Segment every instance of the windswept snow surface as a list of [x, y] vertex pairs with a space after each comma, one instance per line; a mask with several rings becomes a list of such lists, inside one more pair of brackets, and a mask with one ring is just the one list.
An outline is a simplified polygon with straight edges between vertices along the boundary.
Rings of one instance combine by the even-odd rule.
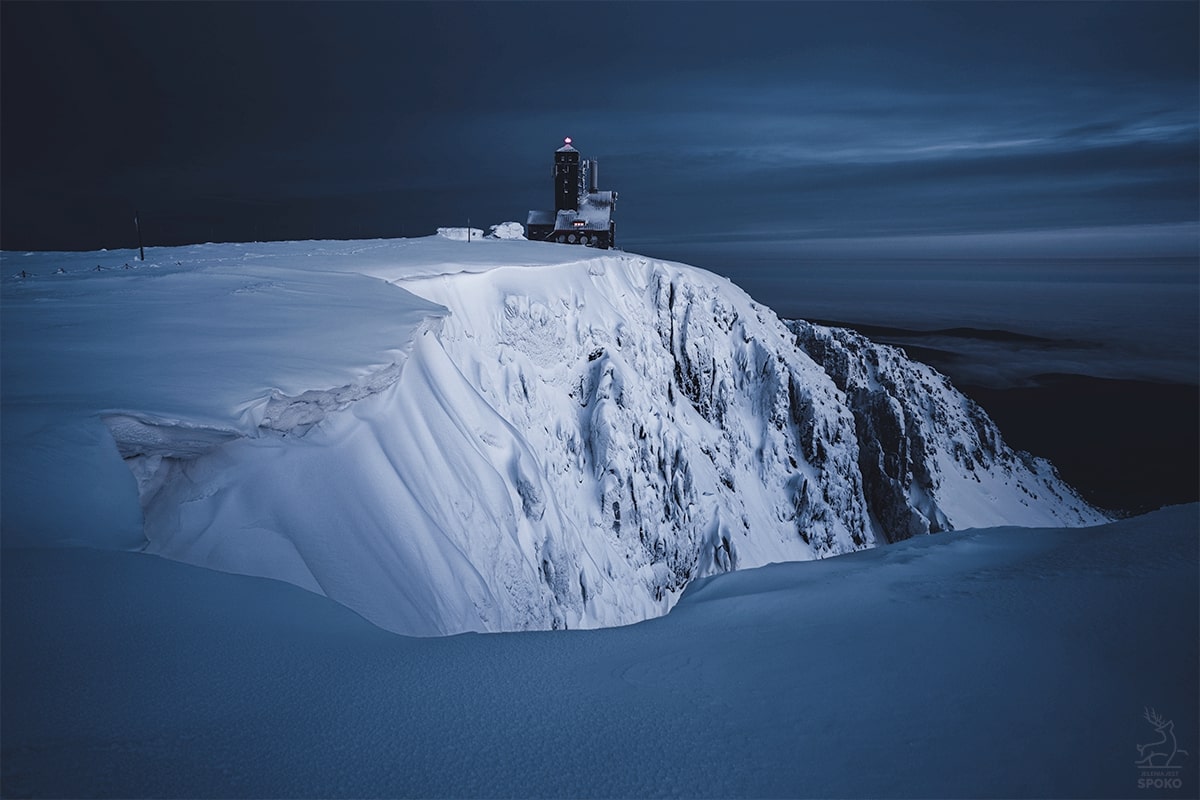
[[[145, 459], [193, 458], [231, 439], [260, 438], [280, 420], [291, 398], [309, 407], [306, 422], [320, 415], [320, 402], [305, 392], [325, 393], [326, 405], [339, 393], [360, 394], [392, 379], [419, 329], [436, 321], [445, 310], [377, 279], [325, 269], [331, 254], [316, 243], [211, 245], [155, 250], [141, 263], [132, 252], [2, 254], [2, 339], [4, 543], [45, 546], [65, 542], [136, 547], [144, 542], [137, 490], [119, 456], [140, 451]], [[365, 254], [361, 247], [341, 245], [335, 256], [343, 259]]]
[[505, 222], [490, 227], [490, 236], [498, 239], [513, 240], [525, 240], [524, 227], [520, 222]]
[[5, 254], [3, 261], [3, 480], [5, 544], [133, 546], [196, 565], [281, 579], [327, 595], [389, 630], [418, 635], [625, 624], [667, 612], [691, 580], [735, 568], [840, 554], [924, 532], [997, 525], [1075, 526], [1105, 521], [1041, 462], [1011, 453], [985, 415], [933, 371], [905, 360], [899, 352], [816, 327], [793, 330], [726, 280], [696, 268], [630, 255], [524, 241], [457, 241], [441, 236], [418, 240], [219, 245], [155, 250], [144, 265], [127, 254]]
[[[784, 564], [720, 575], [692, 585], [670, 616], [614, 629], [416, 639], [388, 634], [332, 602], [274, 581], [215, 572], [138, 554], [79, 549], [6, 550], [0, 584], [3, 650], [0, 795], [16, 797], [1196, 797], [1200, 742], [1197, 722], [1198, 506], [1191, 505], [1085, 530], [1000, 529], [949, 533], [817, 562]], [[1179, 749], [1176, 790], [1142, 786], [1137, 745], [1157, 741], [1146, 707], [1171, 721]]]

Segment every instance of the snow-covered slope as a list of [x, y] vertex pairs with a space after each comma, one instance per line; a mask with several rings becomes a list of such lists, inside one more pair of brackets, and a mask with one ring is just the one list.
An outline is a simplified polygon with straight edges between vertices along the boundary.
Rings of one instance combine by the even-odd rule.
[[522, 241], [460, 242], [435, 237], [391, 242], [215, 245], [157, 251], [158, 261], [134, 270], [94, 271], [97, 254], [4, 255], [4, 271], [35, 274], [4, 282], [4, 542], [99, 535], [131, 542], [139, 505], [150, 552], [218, 569], [280, 578], [328, 595], [388, 629], [418, 634], [622, 624], [666, 612], [694, 578], [739, 567], [839, 554], [930, 530], [1004, 524], [1073, 526], [1104, 521], [1043, 464], [1011, 453], [983, 414], [936, 373], [845, 332], [785, 324], [726, 280], [699, 269], [634, 256]]
[[[387, 634], [334, 603], [274, 581], [222, 574], [139, 554], [79, 549], [7, 551], [1, 568], [0, 793], [5, 797], [1121, 797], [1195, 797], [1198, 694], [1197, 506], [1192, 504], [1088, 530], [996, 529], [926, 537], [819, 562], [781, 564], [716, 576], [692, 585], [670, 615], [646, 623], [602, 630], [417, 639]], [[1159, 738], [1144, 716], [1148, 707], [1172, 721], [1180, 752], [1171, 770], [1142, 770], [1137, 746]]]
[[799, 346], [820, 364], [842, 392], [854, 416], [864, 493], [877, 529], [888, 542], [942, 530], [1012, 524], [1036, 527], [1054, 525], [1062, 518], [1062, 506], [1080, 508], [1080, 521], [1094, 518], [1062, 483], [1050, 462], [1006, 447], [995, 424], [978, 405], [953, 388], [948, 378], [927, 365], [909, 360], [899, 348], [875, 344], [854, 331], [819, 326], [803, 321], [791, 321]]

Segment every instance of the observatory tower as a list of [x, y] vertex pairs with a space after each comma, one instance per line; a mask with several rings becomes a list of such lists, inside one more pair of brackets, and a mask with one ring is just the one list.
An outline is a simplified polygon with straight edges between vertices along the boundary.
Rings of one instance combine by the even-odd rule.
[[555, 208], [556, 213], [563, 211], [578, 211], [581, 185], [580, 180], [580, 153], [571, 145], [571, 140], [568, 136], [564, 141], [564, 145], [555, 152], [554, 165]]
[[607, 249], [615, 246], [615, 224], [612, 214], [617, 196], [616, 191], [598, 191], [598, 162], [594, 160], [581, 161], [580, 153], [572, 145], [569, 136], [555, 153], [553, 170], [555, 203], [554, 212], [531, 210], [527, 218], [526, 237], [531, 240], [576, 244]]

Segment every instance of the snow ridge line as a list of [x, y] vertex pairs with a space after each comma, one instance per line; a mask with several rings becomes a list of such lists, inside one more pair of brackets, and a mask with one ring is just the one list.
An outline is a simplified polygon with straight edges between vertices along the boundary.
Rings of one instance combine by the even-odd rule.
[[429, 315], [414, 331], [413, 339], [407, 343], [400, 358], [364, 376], [363, 380], [328, 389], [310, 389], [295, 395], [289, 395], [277, 389], [244, 405], [241, 410], [241, 420], [257, 431], [267, 431], [284, 435], [303, 436], [330, 415], [344, 411], [353, 404], [390, 388], [400, 377], [416, 338], [432, 332], [436, 337], [442, 326], [444, 315]]
[[[140, 410], [112, 409], [101, 412], [99, 416], [106, 426], [121, 456], [137, 481], [140, 505], [146, 510], [160, 489], [186, 464], [210, 453], [233, 441], [270, 435], [302, 437], [331, 415], [345, 411], [356, 403], [386, 390], [399, 380], [413, 345], [411, 340], [404, 348], [400, 358], [367, 374], [362, 381], [328, 389], [312, 389], [290, 396], [277, 389], [244, 404], [240, 410], [238, 427], [202, 424], [197, 422], [160, 416]], [[444, 315], [429, 315], [415, 330], [413, 340], [428, 333], [436, 335], [441, 328]]]

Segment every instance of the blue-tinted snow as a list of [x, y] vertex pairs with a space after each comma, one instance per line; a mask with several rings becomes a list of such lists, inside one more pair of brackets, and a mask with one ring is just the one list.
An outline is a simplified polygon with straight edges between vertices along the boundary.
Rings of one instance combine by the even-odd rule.
[[[2, 569], [3, 796], [377, 797], [438, 796], [748, 797], [1195, 796], [1197, 784], [1197, 548], [1198, 506], [1192, 504], [1089, 530], [1002, 529], [946, 534], [818, 562], [778, 565], [715, 577], [692, 587], [670, 615], [635, 626], [604, 630], [413, 639], [386, 633], [326, 599], [275, 581], [222, 574], [139, 554], [85, 550], [5, 550]], [[1137, 745], [1156, 739], [1143, 714], [1147, 705], [1175, 723], [1182, 791], [1138, 790]]]
[[[853, 415], [832, 378], [797, 346], [793, 332], [728, 281], [703, 270], [622, 253], [523, 241], [467, 241], [466, 229], [443, 229], [444, 235], [415, 240], [233, 244], [153, 249], [144, 263], [123, 252], [3, 255], [3, 545], [137, 547], [196, 565], [283, 580], [325, 594], [389, 630], [415, 635], [625, 624], [667, 612], [689, 580], [717, 571], [847, 552], [877, 540], [863, 493]], [[926, 481], [912, 500], [949, 527], [1086, 525], [1104, 521], [1044, 466], [1017, 458], [941, 377], [878, 353], [891, 377], [933, 401], [907, 425], [920, 433]]]

